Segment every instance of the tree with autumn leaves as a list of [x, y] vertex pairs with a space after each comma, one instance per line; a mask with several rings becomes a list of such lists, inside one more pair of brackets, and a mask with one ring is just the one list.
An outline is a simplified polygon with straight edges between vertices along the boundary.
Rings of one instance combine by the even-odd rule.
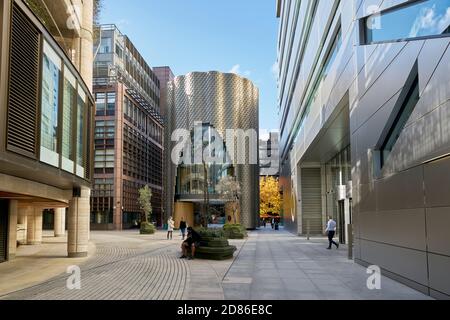
[[263, 177], [260, 181], [260, 215], [263, 216], [269, 214], [280, 214], [282, 202], [281, 194], [280, 192], [278, 179], [271, 177]]

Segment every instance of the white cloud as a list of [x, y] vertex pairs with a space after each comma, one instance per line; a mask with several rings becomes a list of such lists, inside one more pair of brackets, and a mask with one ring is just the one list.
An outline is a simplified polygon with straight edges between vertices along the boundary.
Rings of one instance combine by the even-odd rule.
[[447, 8], [446, 14], [445, 15], [439, 22], [439, 30], [445, 30], [450, 24], [450, 8]]
[[278, 62], [276, 62], [272, 65], [271, 70], [271, 72], [275, 79], [278, 80], [279, 70]]
[[243, 71], [241, 70], [241, 66], [240, 64], [236, 64], [230, 69], [229, 73], [233, 73], [238, 75], [242, 75], [248, 77], [251, 75], [251, 71], [247, 70]]
[[420, 16], [416, 20], [408, 37], [414, 37], [423, 35], [434, 34], [438, 34], [443, 32], [448, 26], [450, 22], [450, 8], [447, 8], [446, 12], [442, 14], [438, 14], [436, 8], [436, 5], [430, 8], [426, 8], [421, 11]]
[[241, 66], [238, 64], [234, 65], [230, 70], [229, 73], [240, 74], [240, 70]]

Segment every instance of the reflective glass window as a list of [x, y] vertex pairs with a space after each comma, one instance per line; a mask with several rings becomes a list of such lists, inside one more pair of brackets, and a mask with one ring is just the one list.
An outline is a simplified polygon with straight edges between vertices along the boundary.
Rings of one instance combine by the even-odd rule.
[[47, 42], [44, 42], [43, 53], [42, 76], [42, 89], [41, 112], [41, 149], [40, 160], [51, 165], [58, 167], [59, 165], [59, 157], [57, 152], [58, 140], [58, 121], [59, 89], [60, 78], [61, 74], [62, 62], [56, 52], [49, 46]]
[[74, 121], [74, 111], [76, 108], [75, 104], [76, 98], [76, 79], [66, 66], [65, 68], [64, 75], [63, 111], [62, 115], [63, 119], [62, 138], [62, 169], [72, 173], [74, 172], [74, 149], [72, 139], [73, 135], [72, 133]]
[[379, 42], [392, 41], [399, 41], [408, 39], [446, 34], [450, 33], [449, 27], [450, 25], [450, 0], [429, 0], [425, 1], [416, 1], [412, 3], [377, 14], [370, 16], [363, 20], [365, 26], [366, 44]]

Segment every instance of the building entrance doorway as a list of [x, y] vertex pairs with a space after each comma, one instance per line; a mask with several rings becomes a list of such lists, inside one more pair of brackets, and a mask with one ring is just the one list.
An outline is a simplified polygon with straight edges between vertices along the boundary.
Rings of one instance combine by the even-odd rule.
[[7, 260], [7, 256], [8, 234], [8, 228], [9, 206], [9, 202], [5, 200], [0, 200], [0, 263], [4, 262]]

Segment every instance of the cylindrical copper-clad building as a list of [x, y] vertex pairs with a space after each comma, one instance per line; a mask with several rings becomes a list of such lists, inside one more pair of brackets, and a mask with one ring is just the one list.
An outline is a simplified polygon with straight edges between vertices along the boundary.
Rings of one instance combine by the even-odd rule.
[[[231, 73], [209, 72], [193, 72], [183, 76], [176, 77], [168, 86], [166, 129], [165, 140], [166, 164], [166, 173], [165, 216], [174, 216], [177, 227], [179, 219], [184, 218], [191, 225], [198, 225], [201, 207], [204, 202], [204, 167], [196, 163], [188, 166], [185, 162], [173, 162], [173, 151], [178, 141], [172, 141], [174, 132], [181, 129], [193, 136], [197, 127], [201, 126], [203, 134], [213, 132], [223, 141], [225, 158], [229, 161], [208, 166], [207, 183], [211, 217], [209, 223], [218, 224], [237, 221], [249, 229], [255, 229], [259, 212], [259, 162], [257, 145], [259, 140], [259, 91], [250, 80]], [[239, 182], [241, 193], [239, 198], [240, 206], [240, 212], [236, 215], [231, 214], [232, 210], [217, 190], [218, 183], [224, 176], [231, 176]], [[217, 142], [215, 138], [211, 140]]]

